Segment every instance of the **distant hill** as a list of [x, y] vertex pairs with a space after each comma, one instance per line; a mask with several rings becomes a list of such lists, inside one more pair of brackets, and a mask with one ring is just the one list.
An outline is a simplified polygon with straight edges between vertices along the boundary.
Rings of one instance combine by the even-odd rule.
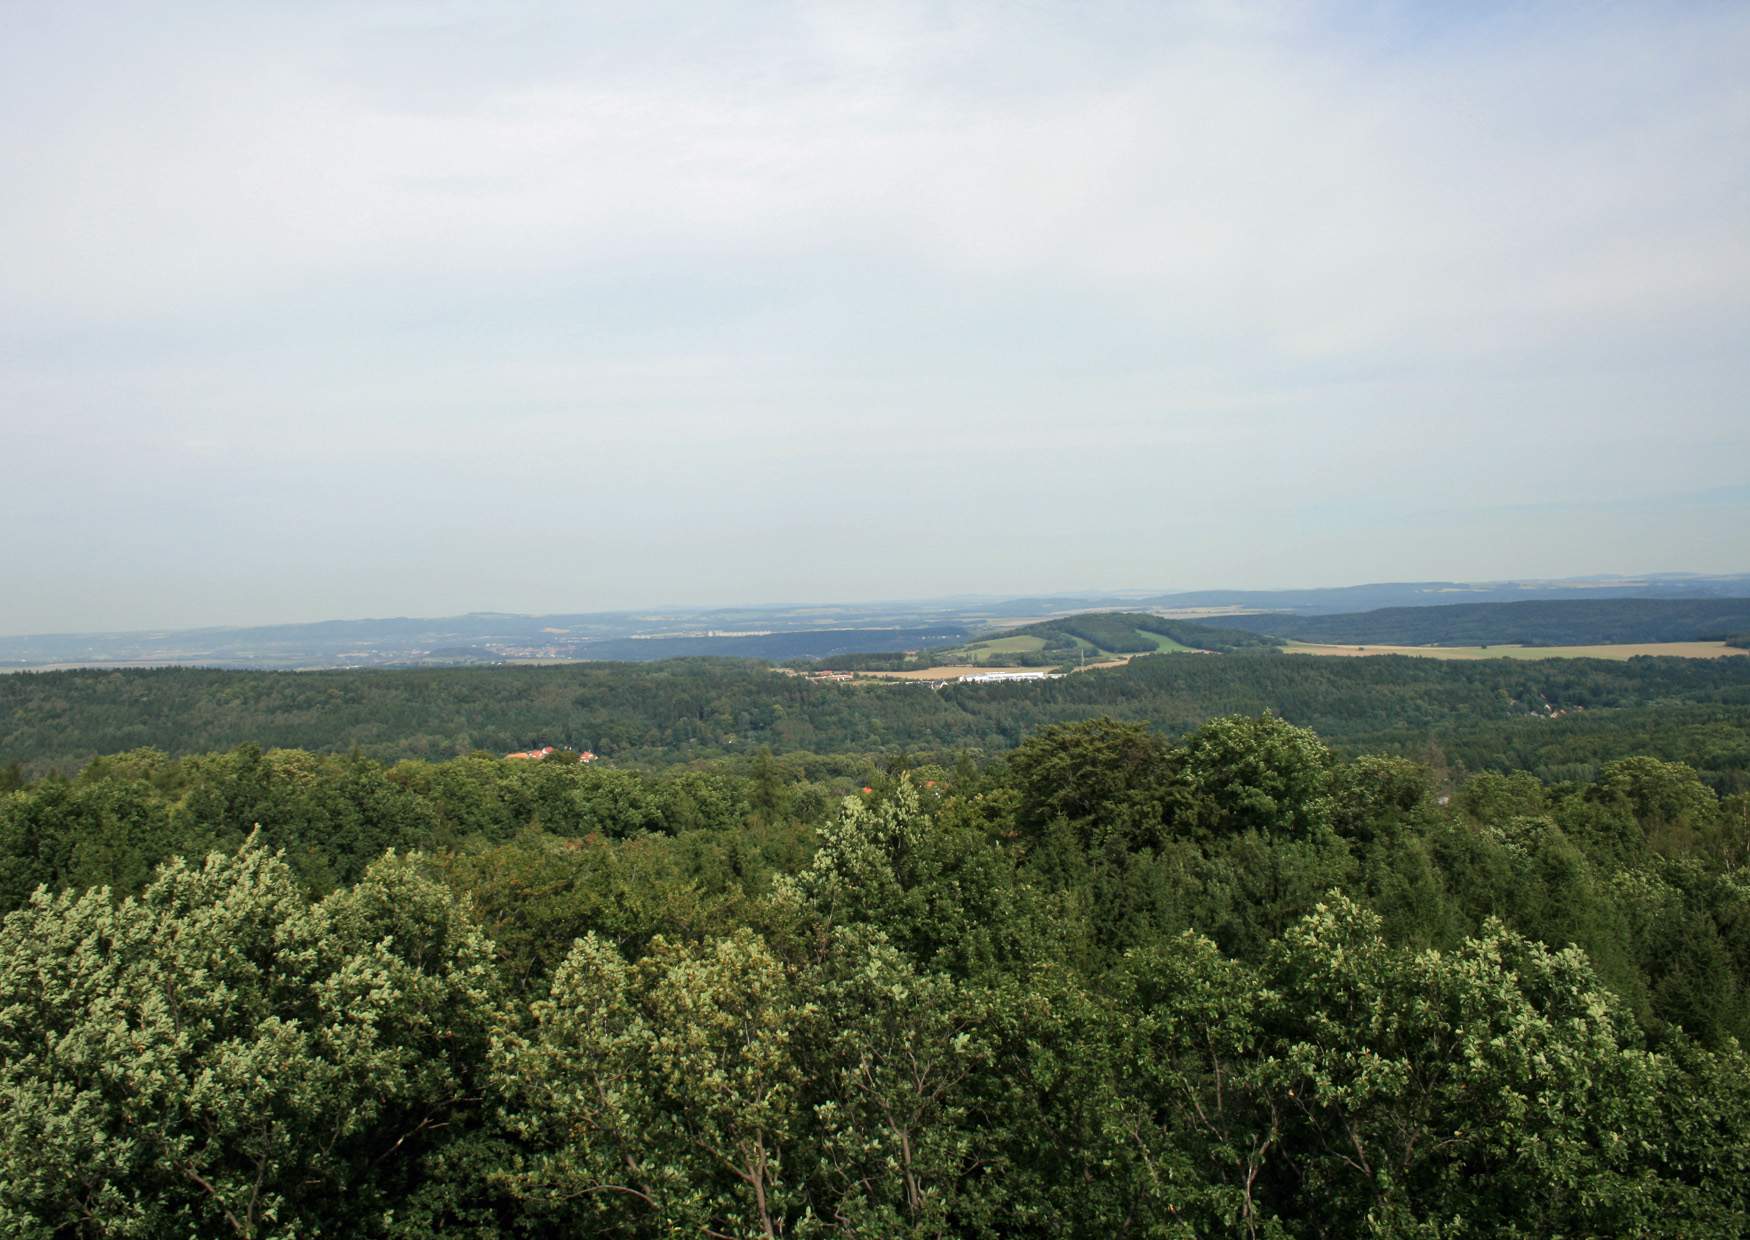
[[[1209, 590], [1175, 593], [1093, 591], [1009, 598], [973, 596], [853, 603], [532, 614], [482, 612], [450, 617], [355, 619], [242, 627], [0, 636], [0, 670], [54, 666], [197, 665], [268, 669], [466, 664], [586, 659], [643, 660], [698, 655], [783, 659], [837, 657], [853, 652], [883, 652], [959, 643], [1004, 624], [1046, 623], [1089, 613], [1129, 615], [1163, 611], [1233, 629], [1221, 612], [1281, 612], [1302, 615], [1348, 614], [1367, 610], [1549, 599], [1594, 601], [1619, 598], [1691, 600], [1750, 597], [1750, 576], [1656, 574], [1637, 578], [1599, 577], [1546, 581], [1386, 583], [1298, 590]], [[1220, 649], [1205, 633], [1189, 647]], [[1162, 629], [1148, 629], [1149, 639], [1171, 640]]]
[[1123, 612], [1094, 612], [1068, 616], [996, 632], [957, 650], [932, 652], [943, 663], [963, 662], [988, 665], [1053, 666], [1080, 661], [1154, 653], [1264, 651], [1274, 650], [1278, 643], [1271, 638], [1240, 630], [1191, 621], [1169, 620], [1147, 613]]
[[1070, 639], [1059, 644], [1073, 650], [1077, 638], [1102, 653], [1129, 654], [1178, 649], [1223, 652], [1271, 649], [1275, 644], [1253, 632], [1234, 627], [1222, 627], [1206, 623], [1165, 619], [1148, 613], [1106, 612], [1076, 615], [1006, 631], [1005, 638], [1032, 635], [1048, 638]]
[[727, 657], [778, 660], [827, 657], [854, 652], [898, 652], [962, 642], [971, 634], [964, 625], [953, 624], [914, 628], [814, 630], [739, 636], [697, 637], [662, 637], [591, 641], [574, 647], [579, 658], [640, 662], [686, 657]]
[[1132, 604], [1164, 609], [1221, 608], [1279, 611], [1310, 615], [1345, 614], [1384, 608], [1432, 607], [1466, 603], [1501, 603], [1540, 600], [1675, 599], [1732, 598], [1750, 595], [1750, 574], [1708, 575], [1678, 573], [1659, 573], [1633, 577], [1599, 575], [1564, 579], [1485, 582], [1424, 581], [1372, 583], [1352, 586], [1280, 590], [1204, 590], [1170, 593], [1134, 599]]
[[989, 622], [872, 606], [836, 609], [813, 608], [649, 614], [616, 613], [526, 616], [484, 614], [435, 619], [350, 620], [294, 625], [127, 634], [77, 634], [0, 638], [0, 669], [62, 664], [96, 666], [171, 664], [285, 669], [360, 666], [419, 666], [574, 660], [640, 662], [698, 656], [772, 659], [815, 658], [855, 651], [901, 651], [964, 642]]
[[1750, 634], [1750, 598], [1638, 599], [1576, 599], [1386, 608], [1357, 613], [1315, 616], [1276, 614], [1221, 617], [1220, 623], [1231, 628], [1307, 642], [1366, 645], [1519, 645], [1536, 646], [1728, 640]]

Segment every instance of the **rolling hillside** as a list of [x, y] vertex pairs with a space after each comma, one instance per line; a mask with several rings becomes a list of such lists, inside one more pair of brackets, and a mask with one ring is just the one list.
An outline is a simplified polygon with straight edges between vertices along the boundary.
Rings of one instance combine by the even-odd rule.
[[1200, 651], [1204, 652], [1267, 651], [1278, 645], [1274, 640], [1254, 633], [1195, 622], [1168, 620], [1146, 613], [1106, 612], [1074, 615], [1003, 631], [953, 650], [933, 652], [940, 661], [997, 665], [1048, 666], [1088, 659], [1102, 659], [1142, 654]]
[[1221, 617], [1220, 623], [1233, 629], [1307, 642], [1351, 644], [1469, 646], [1491, 644], [1538, 646], [1730, 640], [1750, 633], [1750, 598], [1674, 600], [1632, 599], [1554, 600], [1388, 608], [1358, 613], [1319, 616], [1255, 615]]

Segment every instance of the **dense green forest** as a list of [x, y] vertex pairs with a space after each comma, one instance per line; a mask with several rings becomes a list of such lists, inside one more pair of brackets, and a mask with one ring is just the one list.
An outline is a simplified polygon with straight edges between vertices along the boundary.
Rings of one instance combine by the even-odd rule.
[[1582, 645], [1740, 639], [1750, 634], [1750, 599], [1618, 599], [1499, 602], [1386, 608], [1361, 613], [1309, 616], [1274, 614], [1221, 617], [1220, 625], [1309, 642], [1392, 645]]
[[[0, 677], [0, 1233], [26, 1236], [229, 1235], [1204, 1236], [1740, 1234], [1750, 1221], [1750, 660], [1544, 661], [1312, 660], [1257, 653], [1142, 658], [1120, 668], [1016, 685], [821, 684], [749, 661], [347, 672], [86, 671]], [[540, 741], [566, 746], [542, 762], [500, 756]]]
[[1000, 758], [920, 764], [900, 753], [746, 755], [643, 770], [483, 757], [397, 761], [252, 746], [179, 757], [134, 750], [0, 794], [0, 1226], [14, 1236], [1209, 1236], [1743, 1234], [1750, 1213], [1750, 794], [1719, 795], [1686, 766], [1621, 757], [1576, 782], [1454, 770], [1393, 756], [1340, 757], [1315, 734], [1269, 714], [1212, 718], [1177, 739], [1104, 717], [1034, 730]]
[[1690, 763], [1720, 792], [1750, 790], [1750, 660], [1512, 661], [1445, 662], [1406, 658], [1326, 660], [1257, 655], [1140, 658], [1130, 665], [1037, 684], [955, 684], [939, 691], [911, 684], [815, 684], [756, 663], [694, 659], [642, 665], [585, 664], [549, 667], [283, 673], [173, 669], [31, 673], [0, 676], [0, 768], [16, 763], [24, 775], [73, 770], [94, 756], [150, 745], [180, 756], [243, 744], [361, 754], [385, 761], [505, 752], [544, 742], [589, 749], [624, 763], [671, 763], [771, 749], [778, 753], [1002, 752], [1039, 726], [1107, 714], [1178, 735], [1217, 715], [1274, 710], [1295, 724], [1313, 727], [1344, 753], [1390, 752], [1447, 762], [1464, 770], [1527, 770], [1547, 780], [1588, 779], [1609, 759], [1640, 753]]

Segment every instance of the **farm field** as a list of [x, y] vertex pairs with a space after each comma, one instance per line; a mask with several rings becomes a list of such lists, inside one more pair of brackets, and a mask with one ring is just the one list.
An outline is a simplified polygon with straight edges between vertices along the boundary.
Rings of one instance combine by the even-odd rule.
[[988, 666], [976, 664], [957, 664], [901, 671], [859, 671], [855, 673], [856, 680], [932, 680], [955, 679], [961, 676], [984, 674], [994, 670]]
[[1431, 646], [1349, 645], [1291, 642], [1283, 646], [1284, 653], [1344, 657], [1396, 654], [1446, 660], [1593, 658], [1597, 659], [1624, 660], [1639, 656], [1660, 656], [1709, 659], [1750, 654], [1747, 650], [1729, 646], [1722, 642], [1671, 642], [1529, 647], [1517, 645], [1470, 646]]
[[1154, 641], [1157, 651], [1161, 653], [1175, 653], [1192, 652], [1193, 648], [1182, 643], [1164, 634], [1143, 631], [1142, 635]]
[[1044, 648], [1045, 638], [1035, 635], [1016, 635], [981, 641], [964, 647], [963, 651], [969, 662], [978, 663], [994, 655], [1036, 653]]

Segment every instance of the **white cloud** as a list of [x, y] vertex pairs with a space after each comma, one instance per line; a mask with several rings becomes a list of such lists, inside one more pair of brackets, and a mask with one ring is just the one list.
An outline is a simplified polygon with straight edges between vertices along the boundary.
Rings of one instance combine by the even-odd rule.
[[[486, 494], [520, 469], [544, 485], [594, 450], [663, 462], [714, 515], [757, 504], [757, 493], [715, 469], [819, 501], [813, 472], [876, 447], [937, 485], [988, 499], [958, 518], [1000, 538], [1002, 509], [1032, 491], [1069, 548], [1088, 545], [1068, 507], [1155, 485], [1205, 510], [1235, 493], [1269, 493], [1278, 518], [1337, 486], [1404, 503], [1423, 490], [1506, 501], [1656, 480], [1724, 484], [1750, 451], [1741, 416], [1750, 315], [1749, 15], [1728, 7], [1667, 11], [1556, 7], [1493, 13], [1262, 6], [812, 4], [726, 15], [686, 6], [365, 5], [32, 11], [0, 51], [0, 236], [0, 401], [16, 451], [39, 466], [121, 477], [140, 460], [205, 471], [373, 462], [385, 488], [419, 511], [473, 474]], [[934, 454], [997, 454], [1002, 472], [919, 473]], [[1550, 458], [1499, 470], [1503, 444]], [[1204, 553], [1211, 575], [1240, 544], [1214, 539]], [[898, 553], [880, 590], [909, 593]], [[14, 502], [47, 513], [51, 497], [28, 487]], [[879, 484], [847, 490], [880, 507]], [[633, 495], [627, 523], [652, 521]]]
[[[12, 306], [129, 314], [279, 295], [296, 284], [437, 267], [494, 279], [674, 249], [705, 262], [755, 262], [766, 253], [861, 248], [975, 277], [1012, 274], [1121, 287], [1186, 323], [1278, 336], [1292, 355], [1409, 343], [1508, 316], [1483, 342], [1531, 330], [1554, 312], [1614, 319], [1743, 297], [1746, 254], [1740, 225], [1750, 107], [1732, 75], [1673, 88], [1673, 52], [1723, 70], [1750, 52], [1750, 21], [1727, 11], [1691, 16], [1705, 31], [1652, 16], [1542, 22], [1505, 47], [1485, 42], [1384, 60], [1329, 34], [1235, 35], [1219, 22], [1140, 57], [1072, 47], [1056, 58], [1030, 47], [1035, 80], [1020, 94], [1003, 81], [1006, 56], [1036, 33], [991, 17], [934, 27], [901, 8], [828, 6], [759, 46], [774, 63], [754, 69], [634, 55], [613, 73], [494, 84], [439, 110], [397, 108], [368, 82], [335, 76], [323, 53], [333, 16], [239, 32], [241, 43], [178, 30], [136, 62], [100, 66], [109, 79], [64, 125], [11, 135], [27, 170], [2, 210], [9, 234], [31, 238], [4, 280]], [[1090, 81], [1081, 54], [1111, 58], [1111, 74]]]

